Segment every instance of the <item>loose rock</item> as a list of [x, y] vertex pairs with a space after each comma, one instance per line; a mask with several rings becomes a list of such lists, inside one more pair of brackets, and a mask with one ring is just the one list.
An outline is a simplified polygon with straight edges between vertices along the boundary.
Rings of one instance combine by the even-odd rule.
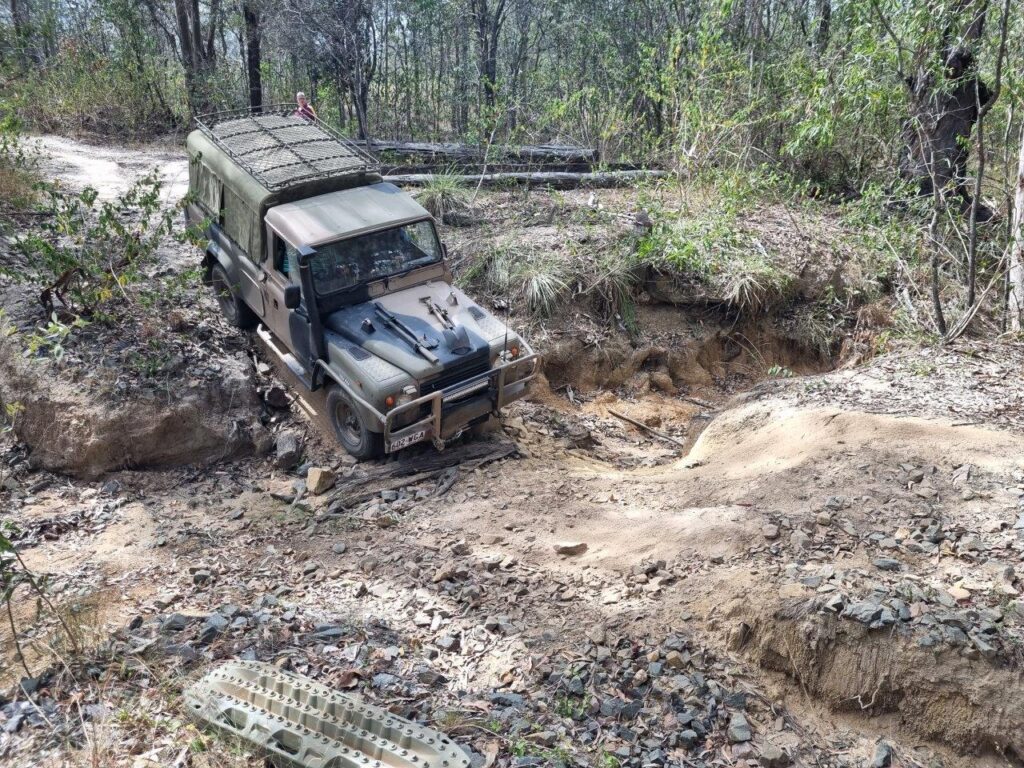
[[558, 554], [565, 556], [577, 556], [586, 552], [589, 546], [584, 542], [560, 542], [553, 545], [554, 551]]
[[314, 467], [308, 470], [306, 480], [307, 489], [310, 494], [317, 495], [324, 493], [334, 487], [336, 480], [334, 473], [329, 469], [318, 467]]

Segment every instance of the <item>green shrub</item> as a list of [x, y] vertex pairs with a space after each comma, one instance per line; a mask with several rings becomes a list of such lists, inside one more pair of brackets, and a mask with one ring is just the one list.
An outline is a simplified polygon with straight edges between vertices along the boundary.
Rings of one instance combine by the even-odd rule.
[[4, 273], [17, 280], [32, 282], [43, 288], [41, 299], [49, 315], [60, 309], [75, 315], [92, 315], [108, 302], [127, 298], [127, 289], [142, 278], [144, 267], [153, 261], [160, 243], [171, 230], [172, 210], [161, 210], [160, 192], [161, 183], [155, 172], [144, 177], [114, 201], [99, 201], [96, 190], [88, 188], [78, 194], [68, 193], [55, 184], [42, 187], [44, 215], [39, 228], [18, 241], [18, 246], [25, 258], [24, 268], [1, 268]]

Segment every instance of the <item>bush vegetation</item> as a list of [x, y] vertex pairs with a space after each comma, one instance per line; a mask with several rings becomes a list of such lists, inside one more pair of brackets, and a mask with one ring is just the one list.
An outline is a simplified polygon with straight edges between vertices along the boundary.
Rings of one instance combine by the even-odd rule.
[[[750, 313], [785, 304], [790, 292], [783, 273], [745, 239], [734, 210], [697, 211], [703, 186], [721, 189], [716, 204], [746, 205], [745, 195], [781, 194], [790, 202], [872, 200], [874, 213], [906, 231], [898, 238], [886, 222], [872, 225], [889, 234], [878, 250], [896, 258], [898, 279], [923, 281], [932, 306], [917, 309], [922, 324], [945, 336], [944, 307], [959, 318], [976, 311], [978, 295], [989, 299], [978, 320], [997, 330], [1000, 290], [980, 291], [1003, 276], [1011, 229], [984, 223], [990, 210], [1008, 221], [1024, 102], [1024, 6], [1011, 0], [934, 0], [908, 3], [891, 0], [740, 2], [721, 0], [598, 4], [581, 0], [516, 0], [491, 4], [470, 0], [435, 3], [299, 0], [284, 6], [247, 1], [227, 6], [171, 0], [97, 0], [91, 4], [27, 5], [0, 25], [0, 73], [10, 105], [36, 130], [79, 131], [133, 139], [184, 131], [193, 112], [290, 100], [304, 89], [324, 119], [360, 137], [469, 142], [488, 149], [500, 143], [570, 142], [598, 148], [602, 162], [656, 163], [675, 172], [680, 205], [664, 207], [647, 242], [640, 244], [639, 262], [664, 264], [714, 286], [732, 306]], [[519, 267], [532, 305], [543, 312], [574, 283], [547, 263]], [[462, 205], [465, 192], [443, 176], [420, 195], [441, 218]], [[620, 306], [625, 269], [600, 269], [615, 285], [593, 288], [600, 302]], [[942, 142], [926, 136], [946, 115], [977, 112]], [[7, 175], [0, 183], [25, 192], [24, 178]], [[921, 153], [928, 147], [949, 147], [930, 162]], [[908, 198], [933, 188], [940, 190], [919, 204]]]
[[126, 296], [126, 289], [139, 281], [145, 267], [151, 263], [161, 242], [171, 231], [172, 211], [162, 209], [160, 197], [161, 182], [154, 172], [140, 180], [113, 201], [101, 201], [96, 190], [90, 187], [77, 194], [69, 192], [54, 184], [41, 184], [43, 214], [38, 225], [17, 242], [25, 260], [19, 268], [6, 270], [10, 277], [44, 287], [43, 302], [49, 312], [59, 309], [74, 316], [97, 314], [113, 298]]

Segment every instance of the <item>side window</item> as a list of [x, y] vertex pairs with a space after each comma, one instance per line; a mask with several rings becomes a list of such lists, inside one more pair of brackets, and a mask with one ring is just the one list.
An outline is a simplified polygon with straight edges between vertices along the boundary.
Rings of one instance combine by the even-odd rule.
[[298, 264], [298, 250], [293, 247], [284, 241], [281, 237], [274, 235], [274, 268], [288, 279], [292, 283], [296, 285], [300, 285], [300, 280]]
[[402, 231], [420, 251], [427, 256], [435, 259], [439, 258], [441, 251], [433, 225], [427, 221], [421, 221], [405, 227]]
[[288, 275], [288, 267], [286, 259], [286, 245], [282, 238], [275, 234], [272, 235], [274, 245], [273, 254], [273, 265], [276, 270], [282, 274]]
[[298, 250], [290, 245], [286, 245], [286, 255], [287, 273], [291, 282], [297, 285], [301, 284], [300, 283], [299, 264], [298, 260], [299, 256]]

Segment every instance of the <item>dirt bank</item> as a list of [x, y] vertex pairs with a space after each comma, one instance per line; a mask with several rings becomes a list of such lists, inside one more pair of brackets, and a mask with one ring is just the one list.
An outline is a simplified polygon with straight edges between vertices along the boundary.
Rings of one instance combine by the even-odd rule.
[[900, 728], [917, 736], [950, 745], [963, 753], [997, 755], [1019, 765], [1024, 751], [1024, 700], [1020, 695], [1024, 682], [1019, 667], [963, 656], [958, 649], [923, 647], [914, 638], [895, 631], [873, 631], [860, 624], [817, 613], [806, 601], [795, 601], [755, 617], [745, 616], [734, 646], [764, 668], [783, 673], [796, 682], [799, 688], [836, 712], [874, 717], [895, 713]]
[[259, 420], [260, 405], [249, 360], [220, 358], [217, 377], [175, 378], [164, 391], [148, 390], [130, 396], [99, 398], [89, 386], [78, 386], [62, 377], [60, 371], [45, 361], [25, 361], [21, 348], [8, 339], [0, 343], [0, 405], [10, 404], [16, 408], [15, 432], [30, 452], [30, 465], [91, 480], [120, 469], [209, 464], [271, 449], [272, 439]]

